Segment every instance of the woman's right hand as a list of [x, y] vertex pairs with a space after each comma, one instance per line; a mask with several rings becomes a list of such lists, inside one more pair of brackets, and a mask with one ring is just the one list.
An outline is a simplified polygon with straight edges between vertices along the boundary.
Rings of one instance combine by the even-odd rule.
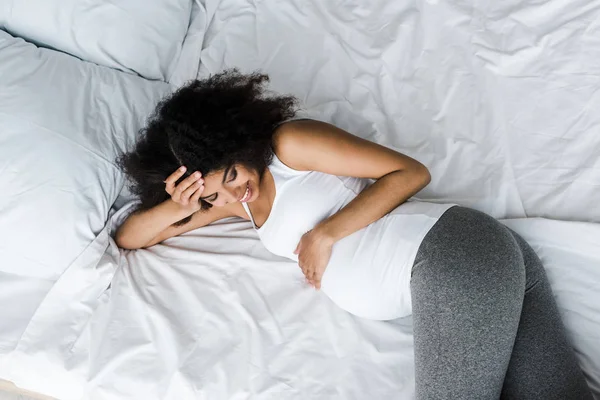
[[169, 176], [165, 181], [165, 190], [171, 197], [172, 201], [176, 203], [184, 210], [189, 211], [189, 215], [201, 209], [200, 197], [204, 189], [204, 181], [201, 173], [197, 171], [192, 174], [176, 185], [175, 184], [185, 173], [186, 167], [182, 166]]

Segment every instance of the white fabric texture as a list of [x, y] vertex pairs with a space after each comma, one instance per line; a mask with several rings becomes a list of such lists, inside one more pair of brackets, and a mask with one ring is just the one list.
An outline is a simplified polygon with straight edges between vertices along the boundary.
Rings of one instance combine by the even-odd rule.
[[[412, 314], [410, 283], [411, 271], [419, 246], [427, 233], [440, 217], [452, 204], [439, 204], [417, 201], [408, 201], [368, 226], [338, 241], [333, 247], [330, 259], [322, 279], [321, 290], [342, 309], [360, 317], [377, 320], [391, 320]], [[320, 222], [337, 212], [349, 203], [370, 184], [370, 180], [351, 177], [340, 177], [315, 171], [298, 171], [286, 166], [275, 154], [268, 168], [274, 179], [275, 195], [269, 216], [260, 228], [255, 227], [263, 245], [272, 253], [298, 262], [298, 257], [294, 252], [302, 236]], [[249, 205], [242, 203], [246, 211], [254, 222]]]
[[[294, 399], [414, 399], [413, 345], [411, 317], [385, 322], [357, 318], [339, 308], [323, 294], [308, 287], [301, 272], [295, 263], [267, 252], [248, 221], [229, 219], [168, 240], [147, 250], [119, 252], [103, 231], [94, 245], [109, 246], [106, 255], [100, 261], [84, 256], [60, 278], [32, 319], [16, 350], [0, 364], [0, 375], [22, 387], [64, 399], [148, 399]], [[544, 263], [568, 332], [592, 389], [600, 396], [600, 316], [598, 288], [600, 283], [600, 225], [589, 223], [567, 222], [531, 218], [504, 222], [530, 242]], [[98, 288], [105, 287], [114, 271], [110, 289], [102, 293]], [[128, 212], [126, 208], [114, 218], [115, 225]]]
[[208, 21], [206, 11], [200, 0], [194, 0], [192, 5], [190, 23], [185, 38], [181, 47], [181, 51], [172, 72], [168, 78], [168, 82], [177, 87], [182, 85], [191, 80], [195, 79], [199, 70], [200, 64], [200, 58], [203, 45], [203, 40]]
[[133, 143], [137, 133], [158, 100], [171, 89], [167, 83], [148, 81], [135, 76], [81, 61], [62, 53], [37, 47], [0, 30], [0, 184], [2, 191], [0, 198], [0, 319], [0, 353], [12, 350], [37, 307], [53, 284], [89, 245], [104, 228], [111, 207], [124, 183], [124, 177], [115, 164], [115, 158]]
[[98, 64], [136, 73], [149, 79], [169, 80], [176, 67], [190, 20], [192, 0], [154, 0], [150, 3], [143, 0], [123, 0], [115, 1], [93, 0], [0, 0], [0, 28], [37, 44], [59, 50]]
[[[274, 90], [295, 94], [306, 104], [306, 115], [334, 123], [356, 134], [397, 148], [427, 164], [434, 180], [420, 195], [421, 199], [455, 203], [480, 209], [498, 217], [519, 217], [506, 223], [530, 242], [544, 263], [571, 341], [596, 397], [600, 399], [600, 207], [598, 200], [600, 103], [600, 0], [508, 1], [496, 3], [380, 0], [361, 4], [296, 0], [285, 1], [207, 0], [201, 3], [206, 13], [206, 34], [203, 39], [201, 76], [229, 67], [269, 72]], [[388, 323], [358, 319], [338, 308], [323, 294], [306, 287], [297, 264], [267, 252], [248, 222], [230, 219], [169, 240], [150, 249], [119, 253], [105, 228], [57, 280], [28, 279], [12, 274], [0, 293], [2, 303], [19, 304], [4, 312], [24, 327], [13, 352], [0, 354], [0, 376], [28, 389], [66, 399], [275, 399], [279, 400], [332, 399], [410, 399], [414, 397], [413, 347], [410, 317]], [[92, 115], [108, 123], [105, 132], [146, 102], [117, 100], [109, 112], [77, 113], [80, 119]], [[113, 78], [110, 94], [136, 92], [123, 77]], [[72, 97], [55, 95], [46, 110], [38, 106], [35, 118], [53, 116], [52, 104]], [[31, 63], [30, 73], [41, 67], [32, 60], [14, 60], [15, 70]], [[111, 220], [116, 226], [130, 209], [126, 207]], [[45, 234], [35, 245], [43, 246], [55, 232]], [[8, 323], [0, 336], [17, 334]], [[584, 222], [552, 221], [533, 216]], [[15, 102], [23, 90], [10, 92]], [[97, 77], [89, 75], [84, 81], [91, 85]], [[110, 120], [111, 112], [123, 117]], [[138, 80], [140, 91], [147, 83]]]
[[237, 66], [244, 71], [262, 70], [271, 76], [273, 90], [298, 96], [305, 105], [306, 116], [334, 123], [350, 132], [396, 148], [426, 164], [431, 170], [432, 181], [420, 197], [476, 208], [497, 217], [533, 217], [600, 222], [600, 114], [594, 111], [600, 108], [600, 24], [600, 0], [553, 1], [549, 2], [510, 0], [500, 2], [379, 0], [366, 3], [348, 3], [295, 0], [286, 1], [206, 0], [206, 10], [218, 8], [205, 37], [200, 76]]

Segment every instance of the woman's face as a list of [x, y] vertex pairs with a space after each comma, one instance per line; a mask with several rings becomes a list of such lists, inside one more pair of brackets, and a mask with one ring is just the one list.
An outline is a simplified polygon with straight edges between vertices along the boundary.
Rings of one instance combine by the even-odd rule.
[[204, 189], [201, 199], [206, 201], [214, 206], [221, 207], [227, 204], [240, 201], [245, 202], [251, 202], [257, 199], [259, 195], [260, 177], [257, 171], [249, 169], [239, 164], [235, 164], [227, 169], [213, 172], [203, 177], [204, 181]]

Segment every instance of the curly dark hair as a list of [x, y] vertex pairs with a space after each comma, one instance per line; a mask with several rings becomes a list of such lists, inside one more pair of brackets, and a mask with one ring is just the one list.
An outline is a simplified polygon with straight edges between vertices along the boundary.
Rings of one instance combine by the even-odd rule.
[[[265, 84], [270, 77], [260, 73], [243, 74], [234, 68], [211, 76], [206, 79], [192, 81], [161, 101], [145, 127], [133, 150], [120, 156], [117, 163], [130, 179], [129, 189], [140, 199], [139, 211], [149, 209], [167, 200], [170, 196], [166, 193], [164, 180], [180, 166], [185, 164], [187, 172], [177, 183], [195, 171], [199, 171], [204, 175], [223, 169], [237, 163], [262, 174], [273, 157], [272, 138], [276, 126], [296, 115], [296, 100], [293, 96], [265, 95]], [[212, 206], [201, 199], [202, 209], [206, 210]], [[189, 221], [189, 217], [178, 222], [178, 226]]]

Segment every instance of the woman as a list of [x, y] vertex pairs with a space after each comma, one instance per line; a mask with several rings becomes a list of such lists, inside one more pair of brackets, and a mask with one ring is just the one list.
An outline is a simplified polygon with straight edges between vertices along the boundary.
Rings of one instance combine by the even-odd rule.
[[523, 239], [487, 215], [466, 208], [407, 200], [428, 184], [430, 177], [427, 168], [412, 158], [350, 134], [331, 125], [311, 120], [295, 120], [295, 98], [282, 96], [269, 96], [264, 93], [265, 74], [244, 75], [232, 70], [186, 85], [161, 103], [134, 150], [119, 160], [132, 181], [132, 188], [141, 200], [140, 209], [126, 220], [115, 236], [119, 246], [130, 249], [143, 248], [223, 218], [235, 216], [251, 220], [268, 251], [296, 260], [310, 284], [321, 289], [342, 308], [361, 317], [385, 320], [413, 314], [415, 343], [416, 389], [418, 399], [592, 399], [567, 339], [541, 262]]

